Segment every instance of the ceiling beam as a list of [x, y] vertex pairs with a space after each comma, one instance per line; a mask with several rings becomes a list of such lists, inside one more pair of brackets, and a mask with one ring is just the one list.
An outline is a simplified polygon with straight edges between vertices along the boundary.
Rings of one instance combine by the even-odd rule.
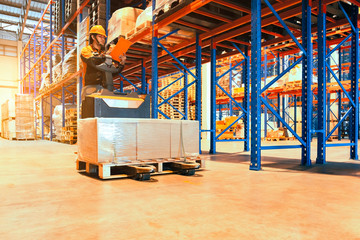
[[25, 6], [27, 6], [24, 14], [22, 24], [19, 35], [19, 39], [21, 42], [22, 37], [25, 27], [26, 22], [28, 15], [30, 7], [31, 1], [32, 0], [25, 0], [25, 4], [28, 4]]

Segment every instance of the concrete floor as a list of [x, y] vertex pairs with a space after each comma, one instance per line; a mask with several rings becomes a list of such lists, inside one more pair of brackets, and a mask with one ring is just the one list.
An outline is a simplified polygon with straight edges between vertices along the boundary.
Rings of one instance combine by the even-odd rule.
[[[101, 180], [78, 173], [75, 169], [75, 146], [46, 141], [9, 141], [0, 139], [0, 239], [172, 239], [338, 239], [360, 239], [360, 162], [348, 160], [349, 152], [348, 148], [328, 148], [328, 165], [308, 168], [299, 166], [300, 150], [263, 151], [263, 171], [249, 171], [249, 153], [220, 153], [215, 156], [208, 157], [207, 170], [199, 172], [194, 176], [169, 175], [153, 176], [151, 181], [141, 182], [129, 179]], [[243, 149], [241, 144], [218, 144], [218, 150], [223, 152]]]

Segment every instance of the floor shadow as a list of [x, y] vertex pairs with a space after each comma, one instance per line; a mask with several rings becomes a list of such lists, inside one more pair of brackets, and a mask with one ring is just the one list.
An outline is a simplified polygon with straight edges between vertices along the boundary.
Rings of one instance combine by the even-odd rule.
[[[305, 166], [301, 165], [300, 159], [280, 158], [279, 157], [263, 156], [262, 159], [262, 168], [270, 168], [275, 170], [290, 171], [305, 171], [310, 173], [327, 174], [331, 175], [352, 176], [360, 177], [360, 161], [348, 162], [332, 162], [330, 161], [325, 164], [317, 164], [313, 161], [311, 166]], [[250, 164], [250, 155], [242, 153], [218, 153], [214, 155], [208, 154], [204, 154], [205, 158], [211, 161], [233, 163]]]

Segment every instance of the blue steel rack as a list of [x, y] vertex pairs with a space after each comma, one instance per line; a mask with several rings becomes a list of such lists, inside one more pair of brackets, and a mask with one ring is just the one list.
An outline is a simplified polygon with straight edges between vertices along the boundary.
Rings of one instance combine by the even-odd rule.
[[[312, 2], [307, 0], [302, 0], [302, 43], [301, 45], [282, 19], [269, 2], [265, 0], [266, 4], [290, 36], [292, 40], [299, 48], [302, 56], [263, 88], [261, 88], [261, 75], [255, 68], [261, 64], [261, 46], [267, 46], [266, 42], [261, 45], [261, 10], [261, 1], [257, 0], [252, 0], [252, 7], [252, 94], [251, 98], [252, 128], [252, 138], [251, 161], [250, 170], [261, 170], [261, 150], [296, 148], [302, 148], [301, 165], [311, 166], [310, 153], [312, 134], [317, 132], [318, 140], [318, 152], [317, 163], [325, 163], [325, 158], [326, 147], [341, 146], [351, 146], [351, 152], [350, 156], [353, 160], [358, 158], [357, 150], [358, 128], [358, 115], [359, 111], [358, 106], [358, 66], [359, 62], [358, 55], [358, 39], [357, 16], [358, 7], [355, 5], [350, 6], [350, 17], [339, 2], [339, 6], [351, 26], [351, 33], [334, 48], [330, 51], [326, 52], [327, 45], [325, 41], [326, 35], [326, 4], [331, 4], [319, 1], [319, 5], [314, 8], [319, 8], [318, 23], [318, 55], [319, 53], [318, 72], [319, 76], [318, 81], [318, 125], [315, 131], [311, 125], [312, 115], [313, 96], [312, 87], [313, 60], [312, 47], [312, 25], [311, 20]], [[302, 92], [301, 96], [302, 104], [302, 137], [298, 136], [294, 130], [287, 124], [283, 117], [274, 109], [270, 105], [262, 95], [274, 83], [299, 62], [302, 62]], [[261, 137], [260, 133], [261, 119], [261, 105], [264, 104], [293, 134], [299, 141], [301, 145], [271, 146], [261, 146]], [[330, 115], [331, 111], [326, 112], [326, 106], [330, 106], [330, 99], [327, 103], [326, 97], [330, 96], [326, 91], [326, 68], [334, 77], [352, 105], [343, 118], [341, 118], [336, 126], [331, 130], [329, 134], [326, 133], [326, 122]], [[352, 36], [351, 83], [351, 93], [348, 94], [334, 72], [326, 61], [331, 55], [340, 46], [350, 38]], [[350, 129], [350, 143], [332, 144], [325, 143], [348, 115], [351, 116], [352, 122]], [[339, 72], [341, 76], [341, 70]]]
[[[38, 23], [34, 28], [34, 32], [31, 36], [29, 41], [25, 46], [20, 56], [22, 60], [21, 75], [21, 88], [23, 93], [30, 93], [34, 94], [37, 117], [40, 121], [41, 127], [41, 139], [45, 138], [44, 128], [49, 127], [49, 139], [53, 140], [53, 130], [52, 112], [55, 99], [62, 105], [63, 113], [62, 118], [64, 127], [65, 121], [65, 103], [76, 103], [76, 83], [82, 81], [78, 79], [80, 71], [73, 74], [67, 78], [55, 83], [52, 75], [53, 59], [54, 54], [61, 54], [63, 59], [66, 51], [76, 46], [75, 37], [64, 34], [71, 23], [81, 13], [83, 9], [89, 2], [89, 0], [84, 0], [67, 24], [63, 21], [65, 20], [64, 12], [62, 12], [62, 29], [57, 37], [53, 35], [53, 5], [56, 1], [50, 0], [43, 13]], [[46, 70], [45, 62], [49, 61], [49, 80], [50, 86], [40, 93], [39, 89], [43, 74]], [[48, 105], [49, 111], [49, 119], [45, 119], [46, 114], [44, 110]], [[66, 2], [62, 1], [63, 7]]]

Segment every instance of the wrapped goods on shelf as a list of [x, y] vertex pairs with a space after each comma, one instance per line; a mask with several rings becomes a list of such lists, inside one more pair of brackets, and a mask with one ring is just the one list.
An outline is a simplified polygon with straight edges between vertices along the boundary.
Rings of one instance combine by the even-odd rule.
[[75, 73], [77, 69], [77, 53], [76, 48], [74, 48], [65, 55], [64, 58], [62, 65], [62, 79], [64, 79]]
[[9, 119], [1, 121], [1, 133], [2, 137], [11, 140], [16, 139], [16, 129], [15, 120], [13, 119]]
[[86, 17], [79, 25], [79, 36], [78, 43], [80, 51], [83, 47], [84, 47], [88, 45], [89, 31], [89, 17]]
[[5, 119], [15, 118], [15, 103], [13, 99], [7, 99], [1, 106], [1, 120], [7, 120]]
[[62, 62], [59, 63], [53, 67], [52, 74], [52, 82], [56, 83], [57, 82], [61, 80], [62, 76]]
[[52, 117], [54, 130], [55, 138], [59, 140], [61, 140], [61, 135], [63, 123], [62, 112], [63, 110], [62, 105], [57, 105], [56, 107], [55, 105], [54, 111]]
[[136, 27], [136, 21], [137, 17], [144, 11], [141, 9], [129, 7], [125, 7], [115, 11], [109, 21], [108, 28], [108, 38], [107, 40], [109, 44], [111, 42], [120, 36], [126, 36], [127, 33], [132, 30]]
[[[57, 64], [61, 62], [61, 58], [60, 54], [54, 54], [52, 57], [52, 67], [56, 66]], [[49, 59], [46, 63], [46, 67], [48, 74], [50, 71], [50, 61]]]
[[50, 85], [50, 73], [43, 73], [42, 75], [42, 79], [41, 84], [39, 90], [40, 92], [44, 90], [45, 89]]
[[199, 135], [198, 121], [186, 121], [164, 120], [153, 119], [99, 118], [92, 118], [90, 119], [79, 119], [78, 146], [78, 155], [80, 160], [96, 163], [114, 162], [119, 163], [130, 163], [139, 160], [170, 158], [197, 156], [199, 153], [199, 147], [198, 143]]
[[147, 7], [141, 14], [140, 13], [136, 20], [136, 27], [138, 27], [147, 22], [151, 22], [152, 20], [152, 6]]
[[15, 116], [16, 134], [16, 138], [19, 139], [35, 139], [35, 127], [34, 104], [34, 100], [33, 95], [29, 94], [16, 94], [15, 97]]
[[65, 108], [65, 123], [63, 128], [62, 126], [61, 137], [61, 141], [64, 142], [72, 144], [76, 143], [77, 139], [77, 110], [76, 105], [66, 105]]

